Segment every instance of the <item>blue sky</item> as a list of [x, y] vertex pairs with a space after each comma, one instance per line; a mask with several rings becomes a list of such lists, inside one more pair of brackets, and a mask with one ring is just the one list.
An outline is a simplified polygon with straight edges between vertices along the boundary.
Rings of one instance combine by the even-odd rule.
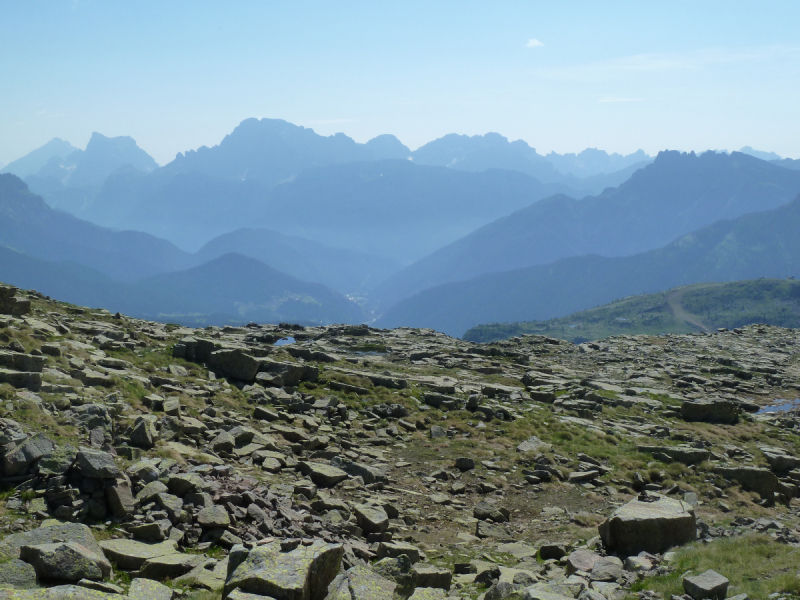
[[342, 131], [359, 141], [390, 132], [412, 148], [450, 132], [476, 134], [496, 131], [512, 139], [523, 139], [540, 151], [576, 152], [591, 146], [624, 153], [635, 151], [737, 149], [745, 145], [800, 158], [800, 1], [553, 2], [524, 1], [284, 2], [137, 1], [128, 3], [93, 0], [0, 0], [0, 62], [3, 83], [0, 95], [0, 161], [9, 162], [57, 136], [83, 148], [94, 130], [110, 136], [130, 135], [162, 165], [172, 159], [176, 152], [217, 143], [245, 117], [278, 117], [327, 135]]

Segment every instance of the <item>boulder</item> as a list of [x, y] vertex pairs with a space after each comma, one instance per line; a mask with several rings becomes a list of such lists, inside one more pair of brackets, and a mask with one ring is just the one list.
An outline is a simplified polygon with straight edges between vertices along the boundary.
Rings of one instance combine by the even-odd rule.
[[395, 558], [385, 558], [375, 562], [372, 566], [373, 571], [385, 578], [392, 580], [397, 586], [395, 592], [398, 597], [407, 597], [412, 594], [417, 585], [417, 575], [408, 557], [403, 554]]
[[77, 465], [80, 471], [83, 476], [98, 479], [115, 479], [120, 475], [120, 471], [114, 460], [113, 456], [107, 452], [81, 447], [77, 456]]
[[158, 437], [158, 433], [155, 426], [154, 419], [149, 415], [145, 416], [139, 416], [136, 420], [130, 435], [131, 444], [143, 448], [153, 448]]
[[305, 365], [297, 363], [280, 362], [269, 359], [261, 359], [260, 372], [268, 374], [265, 382], [272, 380], [276, 385], [275, 377], [277, 376], [285, 386], [297, 386], [302, 381], [316, 381], [318, 378], [318, 369], [309, 365]]
[[323, 600], [327, 594], [328, 587], [339, 572], [343, 550], [342, 544], [331, 544], [317, 540], [307, 546], [302, 545], [289, 552], [281, 553], [279, 542], [256, 547], [248, 552], [241, 546], [235, 546], [232, 550], [229, 559], [229, 571], [223, 591], [223, 597], [236, 589], [249, 593], [271, 596], [277, 600]]
[[729, 583], [728, 579], [713, 570], [708, 570], [699, 575], [686, 577], [683, 580], [683, 585], [685, 592], [695, 600], [703, 600], [707, 599], [718, 600], [724, 600], [726, 596]]
[[115, 593], [110, 593], [91, 589], [77, 585], [61, 585], [44, 589], [18, 590], [4, 590], [1, 596], [3, 600], [125, 600], [126, 597]]
[[[227, 596], [226, 600], [275, 600], [272, 598], [255, 594], [251, 594], [239, 591], [240, 590], [235, 590]], [[338, 596], [337, 598], [331, 599], [329, 600], [338, 600]]]
[[35, 545], [28, 545], [20, 547], [20, 559], [31, 564], [40, 580], [77, 581], [82, 579], [99, 580], [107, 579], [111, 572], [111, 565], [102, 554], [98, 554], [75, 542], [62, 542], [58, 543]]
[[739, 412], [737, 404], [729, 400], [717, 399], [712, 400], [704, 400], [686, 401], [681, 404], [681, 417], [687, 421], [696, 421], [714, 423], [721, 423], [734, 424], [738, 422]]
[[206, 556], [195, 554], [174, 553], [148, 559], [139, 570], [140, 576], [145, 578], [158, 580], [168, 578], [173, 579], [189, 572], [207, 561]]
[[21, 546], [48, 544], [56, 543], [56, 541], [75, 542], [86, 548], [92, 553], [102, 556], [103, 551], [95, 539], [90, 528], [83, 524], [75, 523], [60, 523], [56, 521], [45, 521], [40, 527], [29, 531], [10, 535], [0, 542], [0, 557], [19, 557]]
[[177, 553], [177, 543], [171, 539], [160, 543], [150, 544], [132, 540], [121, 539], [101, 540], [100, 546], [110, 560], [119, 568], [125, 570], [138, 570], [147, 560], [159, 557]]
[[618, 509], [604, 522], [599, 527], [599, 532], [603, 542], [609, 550], [627, 555], [635, 555], [642, 551], [653, 553], [661, 553], [669, 548], [687, 543], [696, 538], [696, 520], [694, 508], [685, 502], [660, 495], [647, 495], [633, 500]]
[[173, 589], [150, 579], [140, 578], [134, 578], [131, 582], [127, 598], [130, 600], [172, 600]]
[[326, 600], [393, 600], [396, 587], [396, 583], [379, 575], [367, 567], [358, 565], [351, 568], [340, 575], [330, 584]]
[[233, 451], [235, 447], [235, 439], [228, 431], [223, 431], [213, 439], [211, 443], [211, 447], [214, 452], [224, 452], [229, 453]]
[[16, 388], [26, 388], [35, 391], [40, 390], [42, 383], [42, 374], [35, 372], [24, 372], [0, 368], [0, 383], [6, 383]]
[[152, 522], [129, 526], [128, 531], [135, 539], [147, 542], [160, 542], [169, 538], [172, 527], [172, 522], [168, 519], [160, 519]]
[[416, 583], [418, 587], [425, 588], [437, 588], [445, 590], [449, 590], [452, 582], [452, 573], [449, 569], [443, 568], [428, 564], [416, 564], [412, 567], [416, 575]]
[[330, 488], [345, 480], [349, 477], [348, 473], [334, 466], [321, 463], [307, 461], [299, 463], [298, 468], [302, 474], [310, 478], [317, 486], [325, 488]]
[[260, 364], [259, 360], [247, 354], [242, 349], [223, 349], [211, 352], [208, 361], [209, 366], [216, 371], [221, 372], [224, 376], [247, 382], [253, 382], [259, 370]]
[[40, 433], [27, 439], [15, 447], [5, 453], [3, 461], [4, 474], [7, 476], [14, 476], [18, 474], [23, 473], [32, 465], [42, 458], [52, 454], [55, 448], [55, 444], [44, 435]]
[[384, 472], [377, 468], [350, 460], [343, 457], [338, 456], [331, 459], [331, 464], [341, 470], [353, 477], [361, 477], [365, 484], [370, 484], [376, 481], [385, 481], [387, 478]]
[[224, 507], [217, 505], [213, 505], [213, 506], [205, 508], [199, 511], [196, 518], [197, 522], [201, 527], [211, 529], [220, 528], [224, 528], [230, 525], [230, 517], [227, 511]]
[[775, 494], [778, 490], [779, 480], [775, 474], [766, 469], [756, 467], [740, 466], [734, 467], [718, 467], [713, 469], [713, 472], [729, 480], [738, 482], [744, 490], [756, 492], [765, 500], [770, 502], [774, 501]]
[[17, 558], [13, 558], [4, 562], [0, 562], [0, 590], [5, 586], [20, 589], [27, 589], [37, 587], [37, 580], [35, 568], [30, 564]]
[[460, 457], [455, 460], [455, 467], [459, 470], [463, 472], [471, 470], [475, 468], [475, 463], [474, 459], [467, 457]]
[[137, 504], [129, 484], [125, 479], [117, 479], [114, 485], [106, 487], [105, 492], [106, 500], [112, 515], [118, 518], [124, 518], [131, 515], [135, 512]]
[[359, 505], [354, 508], [354, 512], [356, 517], [358, 526], [366, 533], [383, 533], [388, 529], [389, 519], [385, 510], [381, 506], [363, 505]]
[[567, 573], [570, 574], [580, 571], [587, 573], [591, 572], [596, 562], [600, 557], [598, 554], [588, 550], [580, 549], [571, 553], [567, 559]]
[[612, 556], [607, 557], [601, 557], [595, 562], [591, 571], [591, 578], [593, 581], [608, 582], [614, 582], [621, 578], [623, 574], [623, 563], [619, 558]]
[[426, 587], [418, 587], [409, 598], [409, 600], [445, 600], [447, 596], [446, 591], [442, 589]]

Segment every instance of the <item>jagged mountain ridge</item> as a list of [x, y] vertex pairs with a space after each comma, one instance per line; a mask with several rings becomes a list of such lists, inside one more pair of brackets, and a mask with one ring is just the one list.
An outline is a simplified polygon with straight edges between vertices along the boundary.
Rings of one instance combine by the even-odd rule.
[[800, 192], [800, 174], [743, 154], [704, 153], [700, 155], [671, 152], [661, 152], [652, 164], [634, 173], [628, 181], [597, 196], [577, 200], [564, 196], [556, 196], [540, 201], [485, 226], [424, 258], [388, 279], [375, 290], [374, 297], [387, 307], [422, 290], [447, 282], [464, 281], [485, 273], [498, 272], [547, 263], [570, 256], [597, 254], [604, 256], [626, 256], [660, 247], [680, 236], [722, 219], [734, 218], [746, 213], [770, 209], [790, 201]]

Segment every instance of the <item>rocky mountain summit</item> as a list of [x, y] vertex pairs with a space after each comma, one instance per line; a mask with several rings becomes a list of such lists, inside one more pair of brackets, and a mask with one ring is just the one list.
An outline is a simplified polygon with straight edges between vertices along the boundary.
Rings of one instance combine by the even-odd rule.
[[707, 334], [616, 337], [579, 345], [533, 334], [490, 344], [476, 344], [421, 329], [380, 330], [361, 325], [305, 327], [289, 324], [193, 329], [64, 304], [36, 293], [0, 287], [0, 428], [2, 459], [0, 511], [0, 598], [332, 600], [478, 598], [621, 600], [625, 598], [788, 598], [800, 592], [800, 437], [799, 331], [757, 325]]

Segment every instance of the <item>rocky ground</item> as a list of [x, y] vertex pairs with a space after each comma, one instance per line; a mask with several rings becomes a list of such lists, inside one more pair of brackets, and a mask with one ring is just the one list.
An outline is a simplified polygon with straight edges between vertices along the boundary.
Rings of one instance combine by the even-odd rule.
[[292, 325], [189, 329], [63, 304], [34, 293], [0, 287], [0, 428], [3, 490], [0, 503], [0, 598], [209, 598], [299, 600], [482, 598], [614, 600], [629, 597], [743, 597], [747, 591], [784, 599], [800, 591], [800, 436], [799, 331], [759, 326], [699, 335], [623, 336], [581, 345], [533, 335], [482, 346], [418, 329], [377, 330], [364, 326], [297, 327]]

